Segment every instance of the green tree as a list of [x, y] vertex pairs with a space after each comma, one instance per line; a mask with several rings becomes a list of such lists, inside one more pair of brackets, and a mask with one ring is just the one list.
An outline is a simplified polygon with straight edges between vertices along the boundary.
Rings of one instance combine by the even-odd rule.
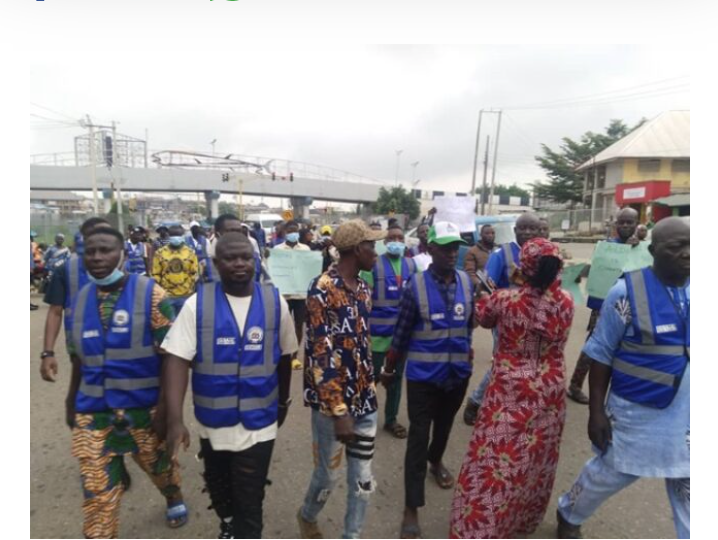
[[389, 189], [381, 187], [379, 196], [376, 202], [372, 204], [373, 211], [378, 214], [387, 215], [394, 213], [408, 215], [411, 220], [416, 219], [420, 213], [420, 204], [418, 199], [410, 192], [400, 186]]
[[603, 133], [587, 132], [577, 141], [565, 136], [557, 151], [542, 143], [542, 150], [543, 154], [535, 158], [541, 168], [545, 170], [549, 179], [546, 183], [538, 181], [532, 184], [538, 197], [560, 203], [568, 203], [572, 206], [583, 201], [583, 172], [577, 172], [576, 168], [584, 163], [600, 152], [642, 125], [647, 119], [643, 119], [630, 129], [622, 120], [613, 119]]
[[[499, 196], [503, 195], [507, 195], [513, 197], [518, 197], [525, 198], [531, 195], [529, 191], [520, 187], [516, 184], [509, 186], [498, 184], [494, 188], [494, 194]], [[481, 194], [483, 188], [477, 188], [475, 192], [477, 194]], [[486, 194], [490, 193], [490, 186], [487, 185], [486, 190]]]
[[225, 214], [232, 214], [238, 217], [238, 208], [236, 203], [231, 203], [224, 201], [220, 201], [218, 204], [218, 210], [220, 215]]

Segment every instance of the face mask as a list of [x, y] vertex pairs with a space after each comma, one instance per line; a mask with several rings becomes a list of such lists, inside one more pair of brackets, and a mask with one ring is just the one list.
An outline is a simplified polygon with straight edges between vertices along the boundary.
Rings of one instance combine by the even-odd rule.
[[180, 236], [170, 236], [169, 241], [170, 245], [174, 247], [178, 247], [182, 245], [184, 242], [184, 237]]
[[297, 243], [299, 240], [299, 233], [290, 233], [286, 235], [286, 240], [291, 243]]
[[119, 268], [122, 268], [124, 260], [124, 254], [120, 257], [120, 262], [117, 268], [116, 268], [107, 276], [103, 278], [95, 278], [92, 274], [88, 272], [87, 275], [90, 282], [94, 283], [99, 286], [109, 286], [114, 284], [120, 280], [124, 276], [124, 272]]
[[390, 242], [386, 244], [387, 252], [392, 255], [396, 256], [400, 256], [404, 254], [405, 250], [405, 244], [402, 242]]

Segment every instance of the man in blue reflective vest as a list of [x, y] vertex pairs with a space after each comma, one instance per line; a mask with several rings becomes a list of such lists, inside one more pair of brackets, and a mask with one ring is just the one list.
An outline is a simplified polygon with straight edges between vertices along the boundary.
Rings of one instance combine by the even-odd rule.
[[[638, 225], [639, 213], [634, 209], [629, 207], [621, 210], [618, 214], [616, 220], [616, 236], [607, 240], [608, 242], [626, 244], [636, 246], [640, 243], [636, 235]], [[574, 369], [567, 391], [567, 396], [574, 401], [581, 404], [588, 404], [588, 398], [583, 391], [582, 388], [591, 366], [590, 359], [586, 354], [582, 352]], [[587, 302], [587, 307], [592, 310], [587, 330], [589, 340], [595, 327], [604, 300], [589, 295]], [[590, 269], [590, 263], [584, 269], [581, 275], [577, 277], [576, 282], [580, 283], [581, 278], [588, 276]]]
[[140, 227], [133, 227], [130, 234], [130, 238], [125, 244], [125, 250], [127, 261], [127, 272], [146, 276], [148, 267], [148, 247], [142, 240], [144, 236], [144, 230]]
[[178, 527], [187, 522], [188, 512], [182, 498], [178, 468], [171, 463], [160, 440], [163, 417], [160, 378], [163, 352], [158, 348], [174, 317], [174, 312], [163, 290], [151, 279], [124, 271], [124, 239], [119, 231], [106, 227], [98, 227], [85, 236], [84, 261], [89, 282], [80, 289], [72, 305], [72, 322], [68, 346], [72, 361], [72, 374], [66, 402], [66, 420], [72, 431], [72, 453], [79, 461], [84, 497], [84, 537], [89, 538], [118, 538], [120, 503], [129, 478], [124, 461], [125, 454], [129, 454], [148, 475], [167, 502], [166, 520], [169, 527]]
[[[206, 281], [219, 281], [218, 273], [213, 263], [215, 246], [217, 242], [222, 235], [234, 232], [242, 234], [251, 242], [248, 237], [244, 226], [237, 216], [230, 214], [223, 214], [218, 217], [214, 224], [215, 232], [215, 242], [208, 245], [207, 274]], [[262, 283], [271, 283], [271, 279], [262, 261], [259, 253], [253, 249], [253, 255], [255, 263], [255, 270], [254, 277], [255, 281]]]
[[[417, 271], [417, 265], [413, 259], [405, 257], [404, 231], [396, 222], [388, 227], [385, 243], [388, 251], [379, 257], [371, 272], [360, 272], [360, 276], [368, 283], [372, 290], [372, 309], [369, 320], [371, 336], [372, 356], [375, 377], [378, 384], [385, 356], [390, 346], [397, 319], [402, 292], [409, 280]], [[407, 437], [406, 428], [397, 422], [401, 395], [402, 378], [405, 362], [401, 359], [396, 366], [397, 377], [393, 383], [386, 388], [386, 395], [384, 429], [397, 438], [403, 439]]]
[[[456, 269], [459, 247], [463, 243], [458, 226], [449, 222], [437, 222], [428, 233], [429, 252], [433, 261], [428, 270], [415, 275], [403, 291], [393, 338], [381, 376], [383, 385], [393, 384], [396, 376], [396, 366], [401, 358], [406, 357], [407, 400], [410, 426], [405, 461], [405, 507], [401, 530], [401, 538], [416, 538], [420, 536], [418, 509], [425, 505], [424, 491], [428, 460], [430, 471], [441, 488], [448, 489], [452, 488], [455, 480], [442, 462], [455, 416], [463, 401], [472, 370], [472, 331], [478, 325], [473, 316], [473, 286], [467, 273]], [[433, 423], [433, 439], [429, 441]]]
[[558, 499], [558, 538], [579, 538], [581, 525], [610, 497], [642, 477], [664, 478], [678, 538], [690, 538], [690, 227], [682, 218], [672, 217], [659, 221], [653, 230], [650, 251], [654, 259], [653, 266], [625, 274], [609, 292], [603, 304], [597, 326], [583, 350], [591, 360], [589, 380], [589, 415], [588, 432], [596, 455], [586, 463], [573, 487]]
[[[44, 297], [44, 302], [49, 305], [44, 328], [44, 344], [41, 356], [41, 363], [40, 372], [43, 379], [49, 382], [55, 382], [58, 371], [58, 363], [54, 351], [59, 333], [64, 321], [66, 341], [69, 337], [69, 330], [72, 322], [71, 309], [72, 303], [81, 287], [85, 285], [88, 281], [83, 259], [84, 251], [84, 241], [78, 242], [76, 237], [77, 250], [62, 266], [55, 270]], [[84, 221], [80, 228], [80, 240], [98, 226], [109, 226], [109, 222], [105, 218], [93, 217]]]
[[259, 284], [254, 279], [255, 264], [252, 245], [242, 233], [224, 232], [216, 243], [214, 262], [221, 281], [204, 284], [188, 299], [163, 344], [169, 355], [163, 385], [167, 398], [168, 420], [168, 448], [175, 463], [180, 445], [189, 446], [189, 434], [183, 422], [183, 403], [191, 365], [194, 412], [199, 424], [200, 454], [204, 462], [204, 477], [212, 505], [220, 520], [220, 538], [261, 538], [263, 525], [262, 508], [268, 471], [278, 427], [284, 422], [290, 403], [291, 355], [298, 349], [294, 327], [286, 302], [272, 284]]
[[[541, 232], [541, 221], [536, 214], [528, 212], [523, 214], [517, 219], [514, 229], [516, 241], [504, 244], [491, 253], [486, 264], [485, 271], [490, 281], [497, 289], [517, 287], [521, 284], [522, 276], [519, 271], [520, 265], [520, 250], [524, 243], [539, 236]], [[478, 386], [472, 393], [468, 399], [463, 414], [464, 423], [473, 426], [486, 389], [491, 377], [491, 369], [489, 368]]]

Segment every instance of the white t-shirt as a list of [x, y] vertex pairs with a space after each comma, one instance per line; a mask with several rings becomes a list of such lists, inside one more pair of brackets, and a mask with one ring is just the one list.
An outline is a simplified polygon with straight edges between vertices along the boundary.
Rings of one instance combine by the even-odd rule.
[[425, 253], [421, 253], [421, 254], [414, 256], [413, 259], [416, 263], [419, 271], [426, 271], [432, 262], [432, 258], [429, 254]]
[[[208, 439], [213, 449], [219, 451], [231, 451], [236, 452], [248, 449], [258, 443], [273, 440], [277, 434], [277, 423], [258, 430], [247, 430], [241, 423], [235, 426], [220, 428], [209, 428], [199, 423], [199, 437]], [[169, 353], [188, 361], [194, 360], [197, 350], [196, 319], [196, 307], [197, 295], [193, 294], [186, 301], [162, 344], [162, 348]], [[280, 295], [280, 306], [281, 312], [279, 333], [281, 355], [292, 355], [297, 351], [298, 345], [293, 320], [285, 300]], [[243, 332], [252, 297], [237, 297], [225, 294], [235, 318], [239, 331]]]

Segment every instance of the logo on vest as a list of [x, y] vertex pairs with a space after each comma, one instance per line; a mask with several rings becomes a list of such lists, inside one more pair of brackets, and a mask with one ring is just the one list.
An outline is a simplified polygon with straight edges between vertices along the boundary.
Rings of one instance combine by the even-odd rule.
[[236, 341], [234, 337], [221, 337], [217, 338], [216, 343], [218, 345], [235, 345]]
[[129, 320], [129, 313], [125, 310], [121, 309], [114, 312], [112, 320], [113, 325], [120, 326], [124, 326], [128, 324]]
[[465, 308], [463, 304], [461, 303], [456, 303], [454, 307], [454, 318], [457, 319], [464, 319], [465, 312]]
[[247, 351], [257, 351], [262, 350], [262, 341], [264, 336], [264, 332], [261, 327], [256, 326], [250, 328], [247, 332], [247, 340], [249, 343], [245, 345], [244, 350]]
[[82, 335], [83, 338], [92, 338], [99, 337], [99, 335], [100, 335], [98, 330], [87, 330], [89, 331], [84, 331]]
[[672, 332], [676, 332], [677, 328], [675, 324], [668, 324], [664, 325], [660, 325], [656, 327], [656, 333], [659, 334], [667, 333]]
[[442, 320], [445, 318], [445, 314], [443, 313], [434, 313], [430, 317], [432, 321], [435, 320]]

